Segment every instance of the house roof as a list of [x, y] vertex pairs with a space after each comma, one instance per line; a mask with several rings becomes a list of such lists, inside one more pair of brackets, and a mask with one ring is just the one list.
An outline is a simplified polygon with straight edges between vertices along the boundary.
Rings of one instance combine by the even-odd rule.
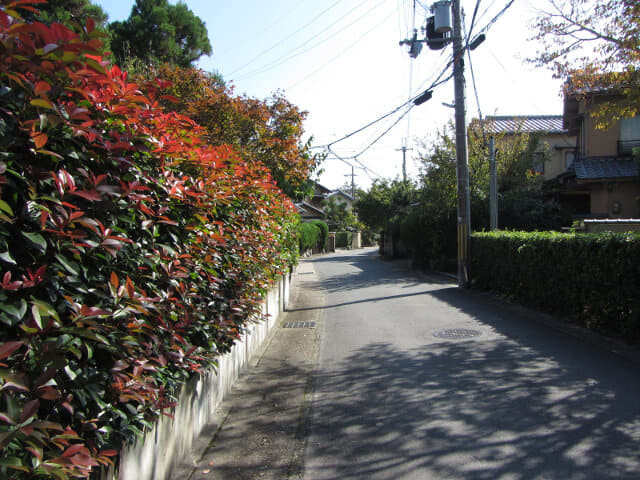
[[567, 130], [563, 126], [563, 115], [523, 115], [521, 116], [490, 116], [486, 117], [486, 129], [491, 133], [537, 133], [566, 134]]
[[572, 167], [578, 180], [596, 180], [620, 178], [631, 178], [640, 176], [640, 166], [636, 160], [628, 158], [604, 157], [590, 157], [577, 160], [573, 162]]
[[305, 201], [297, 203], [295, 205], [300, 213], [310, 213], [312, 214], [324, 216], [325, 212], [321, 209], [316, 206]]
[[328, 195], [326, 196], [330, 197], [339, 195], [344, 197], [350, 201], [354, 201], [354, 199], [351, 195], [347, 193], [342, 190], [338, 189], [333, 191]]

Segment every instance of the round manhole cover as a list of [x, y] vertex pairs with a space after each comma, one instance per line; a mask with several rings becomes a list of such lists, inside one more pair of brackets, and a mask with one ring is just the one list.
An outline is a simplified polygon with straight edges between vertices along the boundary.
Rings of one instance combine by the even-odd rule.
[[433, 334], [436, 337], [446, 339], [464, 339], [476, 337], [481, 335], [481, 331], [470, 329], [449, 329], [438, 331]]

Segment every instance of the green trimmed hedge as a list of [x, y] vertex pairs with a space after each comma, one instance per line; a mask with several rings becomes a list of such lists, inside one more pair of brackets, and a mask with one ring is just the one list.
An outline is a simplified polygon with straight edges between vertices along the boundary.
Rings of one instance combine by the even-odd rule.
[[328, 224], [321, 220], [311, 220], [309, 223], [316, 226], [320, 229], [320, 234], [317, 243], [316, 247], [321, 250], [325, 250], [328, 243], [329, 229]]
[[301, 253], [314, 248], [318, 242], [322, 232], [320, 227], [312, 223], [305, 222], [298, 224], [297, 231], [299, 250]]
[[569, 319], [574, 322], [608, 335], [623, 337], [636, 342], [640, 340], [640, 234], [620, 234], [608, 233], [596, 234], [541, 232], [501, 232], [477, 233], [472, 235], [472, 279], [474, 287], [503, 294], [516, 301]]

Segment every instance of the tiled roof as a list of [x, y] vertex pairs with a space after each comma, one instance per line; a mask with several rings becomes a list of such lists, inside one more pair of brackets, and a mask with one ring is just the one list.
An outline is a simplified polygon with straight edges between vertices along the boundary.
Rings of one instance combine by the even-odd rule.
[[572, 166], [575, 172], [577, 180], [592, 180], [622, 178], [631, 178], [640, 176], [640, 168], [638, 162], [634, 159], [610, 157], [592, 157], [575, 160]]
[[562, 115], [532, 115], [530, 116], [492, 116], [486, 117], [486, 129], [491, 133], [553, 133], [562, 134], [568, 132], [563, 127], [563, 119]]

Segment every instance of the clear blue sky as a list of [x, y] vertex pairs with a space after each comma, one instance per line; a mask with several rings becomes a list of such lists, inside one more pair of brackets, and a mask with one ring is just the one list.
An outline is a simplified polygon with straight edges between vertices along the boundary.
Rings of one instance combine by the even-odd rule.
[[[409, 35], [414, 25], [413, 0], [318, 0], [303, 3], [299, 0], [244, 1], [186, 0], [187, 6], [206, 23], [213, 50], [211, 57], [201, 59], [199, 66], [206, 70], [218, 70], [239, 92], [263, 99], [276, 90], [283, 90], [288, 99], [309, 113], [306, 128], [307, 135], [313, 135], [315, 145], [324, 145], [357, 129], [406, 101], [412, 87], [412, 97], [429, 85], [441, 70], [451, 53], [451, 46], [440, 52], [425, 49], [416, 60], [411, 61], [405, 48], [397, 44]], [[474, 51], [472, 59], [483, 115], [561, 114], [560, 80], [553, 80], [550, 70], [535, 68], [523, 60], [535, 54], [537, 44], [528, 40], [534, 33], [529, 26], [536, 13], [528, 0], [517, 0], [487, 33], [487, 41]], [[418, 167], [414, 157], [423, 141], [431, 137], [453, 118], [453, 111], [441, 103], [453, 101], [453, 84], [448, 82], [437, 89], [432, 100], [419, 107], [358, 159], [371, 170], [356, 169], [356, 183], [366, 188], [376, 174], [392, 178], [401, 174], [402, 153], [396, 150], [406, 141], [412, 151], [408, 152], [408, 172], [415, 176]], [[347, 157], [362, 150], [390, 126], [397, 117], [392, 116], [388, 120], [332, 147], [339, 156]], [[327, 160], [320, 181], [333, 189], [343, 184], [352, 168], [337, 160]], [[134, 0], [93, 0], [109, 14], [110, 20], [122, 20], [129, 16]], [[507, 4], [507, 0], [481, 0], [475, 31], [483, 27]], [[470, 75], [467, 67], [468, 119], [479, 116]], [[428, 6], [433, 2], [415, 1], [415, 24], [417, 28], [424, 24]], [[468, 26], [476, 0], [462, 0]]]

